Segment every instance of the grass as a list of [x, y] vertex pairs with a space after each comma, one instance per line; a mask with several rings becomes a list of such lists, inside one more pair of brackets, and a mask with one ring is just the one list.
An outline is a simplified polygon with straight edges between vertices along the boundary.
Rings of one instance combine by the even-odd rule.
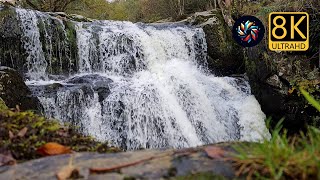
[[[292, 137], [287, 137], [286, 130], [282, 130], [281, 120], [272, 132], [272, 138], [268, 141], [266, 140], [261, 143], [253, 144], [249, 146], [241, 145], [235, 145], [234, 147], [238, 154], [234, 154], [232, 159], [237, 170], [237, 177], [245, 176], [249, 179], [272, 179], [276, 180], [289, 179], [320, 179], [320, 130], [314, 127], [309, 127], [306, 133], [301, 133]], [[311, 104], [317, 109], [320, 107], [320, 103], [313, 98], [304, 90], [300, 89], [302, 93]]]
[[314, 98], [305, 90], [301, 88], [300, 87], [300, 91], [310, 104], [314, 107], [320, 112], [320, 103]]

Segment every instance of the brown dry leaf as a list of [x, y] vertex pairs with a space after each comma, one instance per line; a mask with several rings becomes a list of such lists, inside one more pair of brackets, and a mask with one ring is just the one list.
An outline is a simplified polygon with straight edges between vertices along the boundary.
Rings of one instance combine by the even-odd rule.
[[42, 155], [45, 156], [58, 155], [63, 154], [67, 154], [72, 152], [70, 148], [71, 147], [67, 147], [57, 143], [51, 142], [49, 143], [48, 143], [44, 145], [37, 149], [37, 152]]
[[1, 166], [10, 165], [14, 165], [16, 164], [16, 160], [12, 157], [11, 153], [7, 154], [0, 154], [0, 168]]
[[207, 146], [209, 147], [205, 147], [204, 150], [210, 158], [216, 159], [214, 158], [218, 159], [223, 157], [225, 153], [225, 149], [224, 151], [221, 147], [213, 146]]
[[11, 140], [15, 138], [15, 137], [12, 131], [9, 131], [9, 139]]
[[24, 137], [28, 130], [28, 128], [27, 127], [23, 127], [25, 128], [21, 129], [17, 135], [19, 137]]

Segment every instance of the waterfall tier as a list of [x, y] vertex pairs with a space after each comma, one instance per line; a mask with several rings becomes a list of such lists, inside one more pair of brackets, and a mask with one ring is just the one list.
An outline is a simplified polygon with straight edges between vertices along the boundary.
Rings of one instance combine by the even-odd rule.
[[44, 107], [46, 116], [77, 125], [83, 133], [91, 135], [102, 141], [109, 141], [113, 145], [128, 149], [151, 148], [163, 148], [172, 147], [176, 148], [189, 147], [225, 141], [258, 141], [270, 136], [264, 124], [265, 116], [261, 110], [259, 104], [251, 93], [249, 85], [243, 78], [217, 77], [208, 73], [206, 60], [207, 56], [207, 46], [203, 29], [182, 25], [173, 24], [151, 25], [138, 23], [110, 21], [76, 22], [55, 17], [40, 12], [22, 9], [16, 9], [22, 33], [22, 40], [27, 56], [24, 69], [28, 79], [27, 83]]

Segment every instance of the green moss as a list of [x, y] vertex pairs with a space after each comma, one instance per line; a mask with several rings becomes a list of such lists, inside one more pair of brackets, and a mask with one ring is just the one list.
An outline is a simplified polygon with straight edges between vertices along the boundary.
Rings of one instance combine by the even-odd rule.
[[[36, 149], [48, 142], [55, 142], [71, 147], [72, 150], [79, 152], [79, 151], [106, 152], [117, 152], [120, 150], [117, 148], [108, 147], [108, 143], [102, 143], [95, 141], [92, 137], [84, 136], [78, 133], [76, 129], [72, 127], [63, 126], [58, 122], [54, 120], [49, 120], [43, 117], [37, 115], [32, 112], [24, 112], [5, 110], [0, 110], [0, 128], [0, 147], [11, 152], [16, 159], [21, 160], [27, 160], [37, 158], [40, 156], [36, 153]], [[27, 132], [20, 137], [18, 135], [23, 128], [27, 128]], [[14, 136], [10, 135], [8, 134], [13, 134]]]
[[77, 42], [76, 32], [75, 28], [76, 28], [74, 23], [71, 21], [64, 21], [64, 22], [66, 33], [67, 38], [69, 43], [70, 55], [71, 61], [72, 59], [72, 64], [70, 64], [70, 69], [74, 69], [76, 72], [76, 68], [77, 64], [76, 65], [77, 53], [78, 49]]
[[7, 110], [8, 108], [5, 103], [2, 99], [1, 97], [0, 100], [0, 110]]
[[184, 176], [180, 176], [169, 178], [172, 180], [211, 180], [213, 179], [218, 180], [225, 180], [226, 178], [222, 176], [217, 175], [212, 173], [206, 172], [202, 172], [204, 173], [199, 173], [191, 174]]
[[3, 8], [0, 12], [0, 24], [2, 24], [4, 19], [9, 16], [12, 17], [16, 16], [15, 15], [15, 12], [13, 8], [5, 7], [4, 6], [4, 10]]

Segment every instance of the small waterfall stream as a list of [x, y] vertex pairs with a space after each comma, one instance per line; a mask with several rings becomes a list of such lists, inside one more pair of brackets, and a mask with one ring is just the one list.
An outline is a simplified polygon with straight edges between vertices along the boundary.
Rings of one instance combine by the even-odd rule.
[[[23, 33], [22, 38], [27, 55], [26, 68], [27, 83], [44, 107], [46, 116], [79, 126], [81, 131], [102, 141], [109, 141], [113, 145], [127, 149], [150, 148], [164, 148], [171, 147], [176, 148], [189, 147], [225, 141], [258, 141], [269, 135], [264, 123], [265, 116], [261, 110], [260, 106], [250, 91], [249, 84], [243, 78], [217, 77], [208, 73], [206, 61], [207, 46], [203, 29], [181, 25], [150, 25], [138, 23], [110, 21], [78, 22], [72, 22], [75, 30], [76, 46], [76, 61], [71, 60], [71, 52], [75, 50], [67, 37], [69, 32], [62, 20], [44, 13], [21, 9], [16, 9]], [[52, 23], [61, 24], [56, 32]], [[44, 33], [45, 42], [41, 42], [41, 37]], [[55, 39], [57, 32], [59, 39]], [[56, 48], [51, 47], [55, 43]], [[62, 69], [68, 69], [67, 73]]]

